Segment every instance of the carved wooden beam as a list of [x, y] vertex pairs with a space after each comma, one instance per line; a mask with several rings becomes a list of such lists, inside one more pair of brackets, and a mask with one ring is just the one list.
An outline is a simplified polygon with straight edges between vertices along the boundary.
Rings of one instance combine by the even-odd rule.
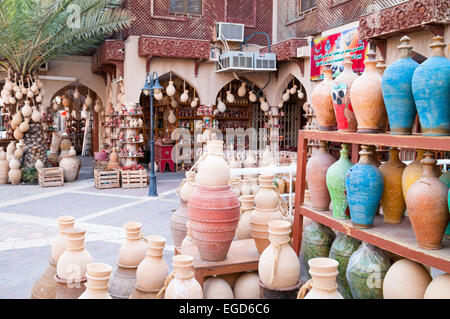
[[206, 59], [195, 59], [195, 63], [194, 76], [197, 77], [198, 75], [198, 70], [201, 63], [206, 61]]
[[300, 70], [301, 75], [304, 76], [304, 59], [302, 58], [292, 58], [288, 61], [293, 62], [295, 62], [298, 66]]

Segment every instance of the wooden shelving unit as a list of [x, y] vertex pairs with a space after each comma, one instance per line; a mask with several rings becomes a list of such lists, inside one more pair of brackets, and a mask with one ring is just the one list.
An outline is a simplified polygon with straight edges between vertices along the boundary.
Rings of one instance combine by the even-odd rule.
[[307, 140], [322, 140], [352, 144], [352, 162], [358, 162], [358, 145], [367, 145], [386, 146], [413, 149], [425, 149], [439, 151], [450, 151], [450, 137], [427, 137], [416, 134], [399, 136], [384, 134], [347, 133], [299, 130], [298, 147], [296, 188], [293, 236], [293, 248], [299, 255], [302, 240], [303, 218], [305, 216], [317, 222], [378, 247], [392, 252], [404, 257], [444, 271], [450, 274], [450, 243], [449, 239], [443, 239], [442, 248], [438, 250], [427, 250], [420, 248], [417, 244], [416, 239], [408, 218], [406, 216], [401, 224], [387, 224], [382, 221], [382, 216], [376, 216], [372, 229], [360, 229], [353, 227], [350, 220], [338, 220], [333, 218], [331, 211], [315, 211], [310, 207], [304, 206], [304, 197], [306, 178], [307, 146]]

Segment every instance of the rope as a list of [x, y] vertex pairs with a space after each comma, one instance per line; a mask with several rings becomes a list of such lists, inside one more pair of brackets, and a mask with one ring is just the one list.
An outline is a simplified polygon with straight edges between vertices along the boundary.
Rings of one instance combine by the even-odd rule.
[[314, 280], [310, 279], [302, 286], [298, 292], [297, 299], [304, 299], [305, 295], [306, 295], [306, 291], [308, 291], [312, 289], [313, 283], [313, 281]]
[[170, 282], [175, 276], [175, 271], [171, 271], [173, 272], [167, 276], [165, 281], [164, 285], [158, 293], [156, 297], [158, 298], [156, 299], [161, 299], [162, 294], [164, 293], [168, 286]]
[[287, 217], [289, 214], [289, 210], [286, 203], [285, 202], [280, 193], [278, 189], [274, 186], [274, 190], [275, 190], [280, 201], [280, 205], [281, 211], [283, 216]]
[[278, 265], [279, 254], [281, 250], [281, 246], [289, 243], [289, 241], [283, 242], [280, 244], [276, 243], [272, 241], [271, 243], [275, 248], [275, 257], [271, 273], [270, 281], [270, 285], [272, 285], [275, 277], [275, 273]]
[[145, 238], [144, 235], [141, 234], [140, 237], [140, 239], [143, 239], [148, 245], [148, 239]]

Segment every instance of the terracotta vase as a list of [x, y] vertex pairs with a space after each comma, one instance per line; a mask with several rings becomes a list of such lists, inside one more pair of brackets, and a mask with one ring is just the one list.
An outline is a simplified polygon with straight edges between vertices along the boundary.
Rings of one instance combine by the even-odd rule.
[[256, 195], [256, 193], [257, 193], [259, 189], [258, 180], [257, 178], [253, 178], [252, 177], [251, 182], [252, 195]]
[[51, 250], [52, 258], [57, 262], [62, 254], [64, 253], [66, 245], [66, 238], [65, 231], [74, 227], [75, 222], [75, 218], [72, 216], [60, 216], [57, 221], [58, 225], [58, 235], [53, 241], [51, 245]]
[[260, 299], [259, 288], [259, 277], [257, 272], [246, 272], [239, 276], [239, 277], [236, 281], [233, 288], [234, 295], [235, 299]]
[[234, 191], [232, 190], [230, 185], [220, 186], [207, 186], [200, 184], [192, 193], [188, 202], [188, 212], [194, 241], [199, 250], [201, 258], [206, 261], [220, 261], [225, 259], [234, 236], [239, 221], [240, 209], [239, 199]]
[[31, 299], [56, 299], [56, 288], [57, 284], [55, 280], [56, 270], [56, 261], [52, 258], [50, 258], [48, 266], [44, 272], [38, 279], [33, 286], [31, 294]]
[[427, 288], [424, 295], [424, 299], [450, 299], [450, 274], [446, 273], [444, 273], [434, 278]]
[[192, 237], [192, 229], [190, 225], [190, 221], [188, 220], [186, 224], [187, 231], [186, 232], [186, 236], [183, 240], [181, 244], [181, 250], [184, 250], [185, 248], [195, 246], [195, 243]]
[[9, 165], [10, 171], [9, 169], [8, 176], [10, 181], [12, 185], [17, 185], [20, 183], [22, 175], [22, 171], [20, 169], [20, 161], [14, 156], [16, 155], [12, 155], [10, 162], [9, 160]]
[[83, 293], [78, 299], [112, 299], [107, 290], [108, 286], [108, 282], [111, 275], [112, 268], [110, 265], [102, 263], [91, 263], [87, 265], [87, 271], [86, 276], [87, 278], [86, 289]]
[[62, 156], [60, 161], [59, 163], [59, 167], [63, 168], [64, 176], [64, 181], [67, 182], [71, 182], [75, 181], [78, 175], [79, 170], [80, 166], [78, 161], [76, 157], [77, 156], [72, 154], [69, 154]]
[[356, 132], [357, 126], [357, 122], [350, 99], [351, 86], [358, 77], [358, 75], [353, 72], [352, 67], [351, 56], [348, 52], [344, 57], [343, 65], [344, 69], [342, 73], [334, 79], [331, 89], [331, 93], [337, 125], [338, 130], [344, 132]]
[[333, 217], [339, 219], [349, 219], [350, 215], [347, 198], [345, 187], [345, 177], [347, 170], [353, 166], [353, 163], [349, 160], [348, 155], [348, 148], [347, 144], [343, 143], [340, 153], [341, 154], [340, 159], [331, 165], [328, 169], [326, 175], [326, 184], [331, 198]]
[[16, 141], [11, 141], [8, 145], [6, 151], [6, 158], [9, 162], [12, 157], [13, 156], [16, 149]]
[[111, 276], [109, 283], [108, 292], [113, 299], [128, 299], [132, 294], [136, 284], [136, 275], [137, 267], [121, 266], [119, 264]]
[[223, 186], [228, 185], [230, 177], [230, 170], [228, 164], [224, 159], [223, 146], [223, 141], [217, 140], [209, 140], [206, 147], [207, 151], [206, 156], [203, 161], [199, 162], [198, 167], [198, 171], [196, 179], [198, 184], [206, 186]]
[[244, 195], [240, 197], [241, 208], [240, 210], [241, 212], [238, 225], [236, 231], [236, 238], [239, 240], [246, 239], [250, 239], [252, 238], [250, 226], [251, 213], [255, 210], [255, 206], [254, 195]]
[[3, 147], [0, 147], [0, 184], [7, 184], [8, 182], [8, 173], [10, 168], [9, 167], [9, 163], [6, 159], [6, 152], [4, 152]]
[[351, 101], [358, 125], [358, 132], [367, 133], [379, 133], [379, 124], [384, 112], [383, 109], [384, 106], [382, 92], [382, 78], [376, 69], [376, 52], [370, 51], [367, 55], [368, 57], [365, 62], [365, 69], [363, 74], [357, 79], [353, 83], [350, 95]]
[[172, 263], [174, 270], [173, 274], [173, 278], [167, 286], [164, 297], [166, 299], [204, 299], [203, 289], [196, 279], [194, 277], [193, 269], [194, 261], [192, 256], [186, 255], [177, 255], [172, 258]]
[[65, 134], [63, 134], [60, 144], [60, 147], [61, 151], [69, 151], [72, 145], [72, 142], [69, 136]]
[[387, 272], [383, 282], [383, 299], [423, 299], [426, 290], [432, 279], [432, 278], [429, 272], [423, 265], [407, 259], [400, 259], [391, 266]]
[[276, 289], [292, 287], [298, 283], [300, 276], [300, 264], [298, 256], [289, 244], [290, 242], [291, 223], [286, 220], [275, 220], [269, 222], [269, 236], [270, 244], [263, 252], [260, 257], [258, 265], [258, 272], [260, 280], [265, 286], [272, 289]]
[[436, 161], [433, 157], [433, 153], [427, 151], [424, 155], [425, 157], [421, 162], [423, 168], [423, 172], [421, 178], [411, 186], [407, 192], [406, 203], [411, 224], [419, 246], [425, 249], [440, 249], [443, 236], [449, 220], [449, 209], [447, 199], [449, 188], [436, 177], [435, 169]]
[[170, 226], [172, 237], [174, 244], [178, 248], [180, 248], [183, 240], [186, 236], [187, 229], [186, 224], [189, 218], [188, 213], [187, 203], [180, 199], [180, 206], [175, 210], [171, 216], [170, 221]]
[[[381, 110], [382, 108], [382, 114], [380, 120], [378, 124], [379, 130], [380, 133], [384, 133], [387, 131], [388, 127], [389, 121], [384, 101], [384, 97], [382, 100], [382, 105]], [[387, 67], [383, 58], [379, 58], [376, 65], [376, 68], [381, 77], [382, 77]]]
[[251, 167], [255, 167], [257, 166], [257, 162], [252, 152], [249, 151], [246, 158], [245, 157], [244, 166], [246, 168]]
[[210, 277], [204, 281], [203, 285], [204, 297], [206, 299], [234, 299], [234, 294], [232, 289], [228, 282], [224, 279], [217, 277]]
[[116, 150], [116, 148], [113, 148], [108, 161], [107, 168], [109, 170], [116, 169], [120, 169], [121, 167], [121, 165], [119, 161], [119, 156]]
[[320, 141], [319, 145], [319, 149], [316, 150], [308, 161], [306, 167], [306, 178], [310, 192], [313, 209], [323, 211], [329, 210], [331, 200], [326, 181], [327, 170], [336, 160], [333, 156], [328, 153], [326, 141]]
[[245, 177], [242, 181], [241, 190], [241, 195], [251, 195], [252, 193], [251, 180], [249, 179], [245, 179]]
[[308, 262], [310, 268], [309, 272], [312, 278], [311, 289], [305, 297], [304, 299], [344, 299], [342, 295], [338, 291], [338, 286], [336, 280], [338, 273], [338, 266], [339, 264], [336, 260], [329, 258], [320, 257], [311, 259]]
[[330, 65], [326, 65], [324, 71], [324, 80], [316, 86], [312, 92], [311, 97], [312, 104], [319, 126], [319, 130], [325, 131], [329, 131], [336, 130], [337, 123], [336, 122], [336, 117], [334, 111], [332, 95], [331, 94], [333, 82], [332, 75], [332, 70]]
[[142, 238], [141, 231], [142, 227], [142, 223], [133, 221], [131, 221], [124, 224], [126, 235], [126, 239], [120, 248], [119, 255], [119, 259], [118, 263], [122, 266], [129, 267], [137, 267], [145, 257], [146, 252], [147, 248], [145, 242]]

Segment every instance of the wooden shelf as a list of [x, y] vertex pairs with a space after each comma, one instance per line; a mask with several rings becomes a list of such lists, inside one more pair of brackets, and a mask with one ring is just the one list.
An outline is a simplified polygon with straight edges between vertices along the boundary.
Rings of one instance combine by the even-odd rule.
[[124, 117], [129, 116], [136, 116], [143, 117], [144, 115], [144, 113], [141, 113], [137, 114], [118, 114], [115, 116], [120, 116]]
[[143, 156], [123, 156], [119, 155], [119, 158], [141, 158], [145, 156], [141, 155]]

